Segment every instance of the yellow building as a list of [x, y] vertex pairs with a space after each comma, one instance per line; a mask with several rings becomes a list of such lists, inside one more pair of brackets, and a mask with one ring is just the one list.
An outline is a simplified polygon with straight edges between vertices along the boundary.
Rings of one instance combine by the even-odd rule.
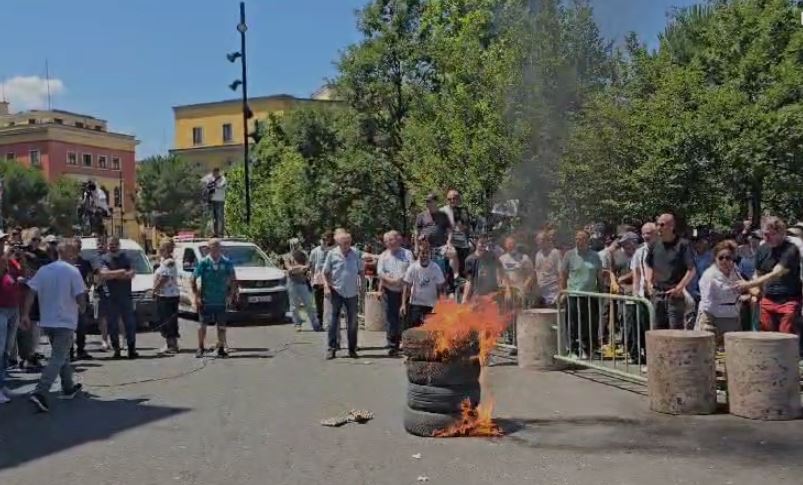
[[[204, 172], [208, 172], [217, 167], [225, 171], [229, 167], [243, 158], [243, 141], [245, 137], [243, 130], [242, 99], [232, 99], [223, 101], [177, 106], [173, 107], [175, 123], [175, 148], [170, 152], [193, 163]], [[253, 132], [256, 121], [264, 121], [269, 114], [279, 114], [305, 103], [330, 102], [323, 99], [310, 99], [298, 98], [288, 95], [275, 95], [249, 98], [248, 105], [254, 115], [249, 121], [249, 132]]]

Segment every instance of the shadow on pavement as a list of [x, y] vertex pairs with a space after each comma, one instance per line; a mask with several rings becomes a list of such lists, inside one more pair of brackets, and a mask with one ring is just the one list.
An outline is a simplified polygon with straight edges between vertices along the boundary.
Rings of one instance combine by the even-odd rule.
[[96, 400], [83, 396], [71, 401], [58, 400], [55, 393], [50, 401], [50, 412], [46, 414], [36, 414], [27, 399], [20, 397], [0, 411], [0, 470], [10, 468], [93, 441], [107, 440], [117, 433], [183, 413], [189, 409], [147, 405], [147, 399], [121, 399], [108, 401]]
[[760, 422], [744, 420], [729, 416], [672, 417], [655, 414], [654, 418], [640, 419], [612, 416], [578, 416], [541, 419], [519, 418], [501, 418], [497, 421], [508, 439], [519, 445], [536, 449], [565, 451], [591, 454], [598, 453], [608, 454], [617, 453], [687, 457], [720, 457], [740, 461], [758, 461], [765, 464], [781, 464], [797, 466], [803, 459], [803, 422]]

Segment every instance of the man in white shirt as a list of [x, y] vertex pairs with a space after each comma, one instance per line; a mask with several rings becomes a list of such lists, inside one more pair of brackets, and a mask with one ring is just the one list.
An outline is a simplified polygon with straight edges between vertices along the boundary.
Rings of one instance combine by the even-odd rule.
[[425, 316], [431, 313], [442, 291], [446, 281], [441, 268], [430, 260], [430, 244], [427, 235], [420, 235], [418, 241], [419, 259], [408, 267], [404, 277], [404, 283], [402, 313], [407, 316], [408, 328], [423, 324]]
[[394, 230], [386, 233], [383, 238], [387, 249], [379, 256], [377, 266], [377, 275], [379, 279], [384, 302], [387, 334], [387, 344], [389, 348], [389, 355], [394, 357], [398, 355], [401, 338], [401, 324], [400, 317], [404, 284], [403, 280], [408, 268], [413, 261], [413, 256], [411, 251], [401, 247], [401, 236], [399, 232]]
[[227, 181], [224, 175], [220, 171], [216, 166], [213, 171], [202, 179], [204, 185], [204, 189], [207, 195], [211, 210], [213, 219], [213, 231], [214, 237], [223, 237], [225, 233], [224, 212], [225, 195], [227, 186]]
[[560, 251], [554, 247], [554, 230], [550, 230], [540, 231], [536, 237], [536, 244], [538, 248], [534, 260], [537, 291], [539, 302], [549, 306], [555, 306], [560, 291], [559, 286], [560, 270], [562, 261]]
[[30, 399], [40, 412], [48, 412], [49, 408], [46, 396], [55, 380], [56, 376], [60, 377], [63, 396], [68, 399], [74, 398], [81, 389], [81, 384], [75, 384], [73, 380], [73, 371], [69, 359], [69, 353], [72, 346], [80, 312], [84, 311], [86, 287], [79, 271], [72, 263], [76, 256], [76, 249], [73, 241], [62, 241], [57, 248], [59, 259], [42, 267], [27, 283], [31, 291], [26, 295], [21, 322], [22, 328], [28, 328], [30, 324], [30, 312], [35, 294], [39, 297], [40, 325], [42, 332], [48, 336], [52, 349], [50, 358]]
[[[646, 281], [645, 277], [647, 264], [646, 259], [649, 247], [657, 238], [657, 227], [655, 223], [649, 222], [642, 226], [641, 233], [643, 244], [637, 248], [631, 260], [630, 265], [633, 277], [633, 295], [646, 298]], [[628, 316], [628, 322], [634, 322], [630, 327], [628, 335], [628, 350], [631, 357], [636, 363], [644, 363], [646, 344], [646, 332], [649, 326], [648, 310], [642, 303], [626, 309], [626, 311], [634, 311], [636, 315]]]

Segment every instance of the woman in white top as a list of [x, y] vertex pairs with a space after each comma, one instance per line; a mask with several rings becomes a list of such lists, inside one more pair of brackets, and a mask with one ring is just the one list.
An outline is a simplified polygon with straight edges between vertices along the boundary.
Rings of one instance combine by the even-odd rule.
[[718, 342], [722, 341], [722, 333], [741, 330], [740, 319], [740, 309], [741, 293], [735, 285], [741, 278], [734, 264], [737, 248], [736, 243], [730, 239], [717, 244], [714, 249], [715, 261], [703, 274], [699, 281], [701, 296], [697, 325], [698, 329], [711, 331], [716, 333]]
[[178, 319], [179, 292], [177, 267], [172, 257], [173, 241], [169, 239], [164, 239], [159, 246], [160, 263], [155, 272], [153, 292], [156, 298], [157, 306], [158, 327], [166, 343], [165, 347], [160, 351], [164, 354], [173, 354], [178, 352], [178, 340], [179, 336]]

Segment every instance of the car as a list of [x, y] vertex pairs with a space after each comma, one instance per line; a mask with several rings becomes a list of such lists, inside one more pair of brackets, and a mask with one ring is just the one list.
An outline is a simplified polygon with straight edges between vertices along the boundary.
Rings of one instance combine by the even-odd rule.
[[[238, 301], [229, 311], [233, 320], [263, 320], [286, 321], [289, 309], [289, 300], [287, 292], [287, 281], [285, 272], [274, 265], [267, 256], [257, 245], [245, 238], [221, 238], [222, 253], [232, 261], [239, 288]], [[175, 247], [173, 255], [178, 265], [180, 296], [179, 311], [196, 316], [198, 312], [192, 293], [191, 281], [195, 266], [207, 253], [208, 239], [198, 239], [190, 237], [178, 237], [174, 239]]]
[[[157, 320], [155, 300], [153, 294], [154, 270], [144, 250], [136, 241], [129, 239], [120, 239], [120, 249], [129, 259], [136, 274], [132, 282], [132, 294], [137, 324], [138, 329], [147, 329], [155, 326]], [[81, 238], [81, 256], [92, 263], [97, 268], [99, 257], [96, 238]], [[98, 315], [98, 297], [97, 290], [93, 287], [90, 298], [94, 310], [93, 316], [96, 320]], [[89, 324], [96, 324], [95, 320]]]

